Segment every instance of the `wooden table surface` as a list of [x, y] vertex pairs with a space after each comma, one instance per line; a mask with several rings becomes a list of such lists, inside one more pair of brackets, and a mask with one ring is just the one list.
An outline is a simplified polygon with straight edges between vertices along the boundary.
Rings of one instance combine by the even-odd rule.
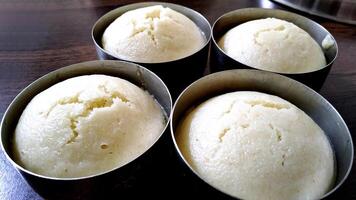
[[[0, 5], [0, 117], [2, 117], [7, 107], [15, 96], [26, 86], [41, 76], [55, 69], [75, 63], [97, 59], [94, 47], [90, 34], [91, 27], [97, 19], [105, 13], [120, 6], [135, 2], [127, 0], [118, 1], [70, 0], [1, 0]], [[320, 93], [333, 104], [347, 123], [352, 134], [356, 134], [356, 27], [339, 23], [303, 14], [317, 21], [330, 31], [337, 40], [339, 47], [339, 55]], [[259, 7], [288, 9], [267, 0], [179, 0], [171, 2], [192, 8], [206, 16], [210, 23], [226, 12], [244, 7]], [[4, 153], [0, 152], [0, 199], [14, 199], [18, 200], [25, 199], [41, 199], [41, 197], [32, 190], [5, 158]], [[356, 199], [356, 171], [352, 170], [351, 174], [343, 185], [330, 199]]]

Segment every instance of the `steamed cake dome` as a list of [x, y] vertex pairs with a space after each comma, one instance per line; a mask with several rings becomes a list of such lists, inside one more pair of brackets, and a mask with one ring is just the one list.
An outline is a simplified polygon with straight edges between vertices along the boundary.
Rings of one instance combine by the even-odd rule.
[[312, 200], [317, 199], [327, 192], [332, 185], [334, 178], [334, 161], [332, 148], [324, 132], [309, 116], [292, 104], [276, 96], [255, 92], [240, 91], [217, 96], [206, 101], [190, 111], [182, 119], [177, 128], [177, 142], [180, 150], [187, 161], [204, 180], [226, 193], [239, 198], [249, 200], [253, 199], [260, 200], [266, 199], [273, 200]]
[[103, 75], [87, 75], [71, 78], [56, 84], [35, 96], [26, 107], [19, 120], [14, 135], [14, 151], [17, 162], [25, 168], [35, 173], [52, 177], [81, 177], [104, 172], [123, 165], [134, 159], [147, 150], [156, 140], [160, 135], [165, 126], [165, 118], [161, 108], [151, 95], [128, 81], [115, 77]]
[[127, 60], [136, 62], [153, 63], [170, 61], [182, 58], [190, 55], [202, 48], [206, 40], [197, 25], [184, 15], [169, 8], [159, 5], [130, 10], [119, 17], [107, 27], [102, 37], [102, 45], [105, 50], [117, 57]]
[[253, 20], [237, 26], [228, 31], [220, 40], [218, 44], [225, 53], [234, 59], [244, 64], [255, 68], [282, 73], [298, 73], [309, 72], [321, 69], [326, 65], [325, 57], [321, 48], [315, 40], [305, 31], [292, 23], [282, 20], [274, 18]]

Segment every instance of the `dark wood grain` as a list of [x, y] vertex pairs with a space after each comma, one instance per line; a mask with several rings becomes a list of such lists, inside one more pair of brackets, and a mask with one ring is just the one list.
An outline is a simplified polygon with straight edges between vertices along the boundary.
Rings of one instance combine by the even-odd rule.
[[[23, 88], [39, 77], [51, 71], [70, 64], [96, 59], [95, 50], [91, 40], [90, 31], [92, 26], [97, 19], [105, 13], [119, 6], [138, 1], [124, 0], [120, 1], [66, 0], [61, 1], [55, 0], [1, 0], [0, 5], [0, 118], [12, 100]], [[331, 102], [344, 118], [349, 127], [352, 134], [356, 135], [356, 27], [306, 15], [320, 23], [334, 35], [339, 45], [339, 55], [320, 93]], [[183, 5], [196, 10], [206, 16], [210, 23], [226, 12], [245, 7], [265, 7], [287, 9], [267, 0], [213, 0], [209, 1], [201, 0], [176, 0], [171, 2]], [[0, 152], [0, 199], [41, 199], [38, 195], [27, 185], [5, 158], [4, 154]], [[356, 199], [356, 171], [353, 169], [348, 179], [344, 184], [330, 199]]]

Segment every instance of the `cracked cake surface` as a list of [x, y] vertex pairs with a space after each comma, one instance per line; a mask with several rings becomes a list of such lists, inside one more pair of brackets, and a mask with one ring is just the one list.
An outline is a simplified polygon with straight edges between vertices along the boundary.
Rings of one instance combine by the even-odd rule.
[[246, 65], [257, 68], [275, 72], [286, 73], [298, 73], [309, 72], [321, 69], [326, 65], [326, 62], [324, 54], [318, 43], [305, 31], [294, 24], [281, 19], [271, 18], [252, 20], [237, 26], [228, 31], [218, 42], [219, 47], [228, 55], [234, 59]]
[[119, 17], [107, 27], [102, 37], [102, 45], [105, 50], [114, 55], [122, 59], [138, 62], [150, 63], [171, 61], [185, 57], [190, 55], [202, 48], [206, 40], [201, 31], [192, 20], [180, 13], [169, 8], [159, 5], [130, 10]]
[[133, 84], [123, 79], [104, 75], [88, 75], [71, 78], [56, 84], [35, 96], [26, 107], [21, 116], [15, 130], [14, 139], [14, 154], [20, 165], [33, 172], [52, 177], [79, 177], [91, 175], [107, 171], [121, 166], [134, 159], [148, 149], [159, 136], [164, 128], [166, 119], [160, 106], [150, 94]]
[[200, 176], [209, 183], [221, 190], [233, 196], [244, 199], [269, 199], [273, 200], [284, 199], [318, 199], [332, 186], [334, 178], [334, 160], [333, 151], [329, 142], [322, 129], [307, 115], [301, 110], [292, 104], [278, 97], [258, 92], [240, 91], [225, 94], [209, 99], [191, 110], [183, 117], [177, 128], [177, 143], [185, 159]]

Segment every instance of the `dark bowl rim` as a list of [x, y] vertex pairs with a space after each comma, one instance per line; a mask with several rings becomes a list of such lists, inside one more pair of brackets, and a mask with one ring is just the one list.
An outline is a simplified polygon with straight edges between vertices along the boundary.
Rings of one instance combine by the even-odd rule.
[[[157, 79], [164, 87], [169, 97], [170, 111], [172, 115], [172, 106], [173, 104], [171, 95], [169, 90], [163, 81], [154, 73], [146, 68], [141, 66], [137, 64], [124, 61], [116, 60], [90, 60], [92, 61], [87, 61], [73, 64], [66, 66], [60, 68], [50, 72], [38, 78], [32, 82], [20, 91], [14, 98], [8, 106], [2, 118], [0, 126], [0, 130], [1, 138], [0, 137], [1, 148], [5, 156], [10, 163], [14, 166], [16, 170], [40, 178], [49, 180], [60, 181], [73, 181], [84, 180], [93, 178], [108, 174], [119, 169], [128, 165], [143, 155], [151, 149], [160, 139], [168, 128], [170, 120], [170, 115], [167, 113], [165, 125], [160, 134], [154, 141], [146, 150], [124, 164], [102, 172], [90, 175], [78, 177], [68, 177], [62, 178], [58, 177], [54, 177], [38, 174], [27, 169], [23, 167], [19, 164], [9, 155], [5, 149], [2, 138], [3, 132], [3, 128], [4, 122], [7, 117], [8, 113], [12, 107], [16, 106], [16, 100], [22, 97], [26, 91], [32, 89], [36, 83], [45, 80], [47, 84], [51, 77], [58, 73], [65, 71], [71, 71], [86, 65], [98, 63], [106, 63], [112, 65], [110, 66], [119, 65], [134, 66], [147, 72]], [[94, 73], [84, 73], [81, 75], [70, 76], [64, 80], [84, 75], [89, 75]], [[56, 81], [56, 83], [50, 85], [43, 90], [47, 89], [60, 81]], [[19, 116], [24, 110], [19, 111]], [[32, 98], [38, 94], [37, 92]], [[103, 73], [95, 73], [98, 74], [105, 74]], [[134, 82], [133, 84], [137, 86]]]
[[[351, 150], [351, 155], [350, 162], [345, 175], [338, 184], [334, 184], [333, 187], [328, 190], [328, 192], [323, 195], [320, 199], [326, 198], [337, 190], [343, 184], [350, 174], [353, 165], [354, 155], [354, 148], [353, 143], [352, 136], [346, 123], [338, 111], [334, 108], [332, 104], [328, 101], [321, 95], [312, 89], [308, 86], [300, 82], [283, 75], [266, 71], [254, 69], [229, 69], [231, 70], [226, 70], [218, 72], [213, 73], [203, 77], [195, 81], [185, 88], [180, 94], [176, 100], [173, 107], [170, 118], [170, 128], [171, 136], [176, 152], [178, 152], [180, 159], [182, 159], [184, 163], [195, 176], [196, 176], [202, 181], [211, 187], [224, 194], [235, 199], [239, 199], [240, 198], [231, 195], [223, 191], [215, 186], [211, 184], [194, 169], [185, 158], [180, 150], [180, 148], [176, 141], [175, 132], [176, 128], [173, 127], [173, 123], [176, 107], [183, 95], [188, 92], [194, 85], [200, 82], [205, 79], [209, 79], [220, 74], [237, 72], [242, 71], [248, 71], [256, 73], [261, 73], [268, 74], [268, 76], [275, 76], [280, 78], [285, 79], [290, 82], [294, 82], [307, 90], [314, 95], [321, 99], [330, 108], [331, 112], [335, 113], [337, 117], [341, 119], [342, 123], [346, 128], [346, 135], [350, 138]], [[175, 125], [176, 125], [181, 121], [177, 121]], [[189, 106], [193, 106], [191, 103]], [[334, 155], [334, 156], [336, 160], [336, 155]]]
[[[173, 3], [161, 2], [151, 1], [147, 1], [149, 2], [145, 2], [133, 3], [118, 7], [112, 10], [111, 10], [103, 15], [96, 21], [92, 27], [91, 32], [91, 38], [95, 45], [99, 50], [112, 57], [119, 60], [136, 63], [140, 65], [155, 64], [167, 64], [185, 59], [198, 53], [208, 46], [212, 38], [212, 28], [208, 20], [200, 13], [192, 9], [182, 5]], [[124, 59], [114, 55], [102, 48], [98, 40], [97, 42], [94, 36], [94, 30], [103, 19], [104, 18], [110, 15], [115, 13], [124, 8], [129, 8], [135, 6], [141, 6], [142, 4], [142, 7], [134, 8], [137, 9], [150, 6], [160, 5], [171, 8], [173, 10], [175, 10], [169, 6], [174, 6], [182, 8], [187, 10], [193, 14], [200, 18], [208, 25], [209, 29], [208, 35], [205, 34], [197, 24], [196, 25], [204, 35], [206, 40], [202, 46], [201, 48], [190, 54], [180, 58], [172, 60], [156, 62], [136, 62], [138, 61]]]
[[[214, 46], [222, 53], [229, 58], [235, 61], [251, 68], [252, 69], [254, 69], [262, 71], [270, 72], [288, 76], [289, 75], [302, 75], [311, 74], [325, 69], [329, 67], [334, 63], [338, 56], [339, 52], [339, 50], [337, 42], [333, 35], [325, 28], [321, 25], [313, 20], [293, 12], [288, 11], [279, 9], [251, 7], [252, 8], [246, 8], [238, 9], [225, 13], [215, 20], [212, 26], [212, 39], [211, 39]], [[243, 63], [233, 58], [227, 54], [221, 48], [218, 44], [214, 36], [214, 30], [218, 22], [225, 17], [234, 13], [238, 13], [242, 11], [264, 11], [284, 13], [287, 14], [292, 15], [306, 21], [308, 21], [315, 25], [320, 29], [326, 32], [333, 39], [336, 51], [334, 58], [328, 62], [327, 63], [326, 65], [319, 69], [314, 70], [305, 72], [281, 72], [268, 70], [264, 69], [260, 69]], [[289, 22], [293, 23], [294, 22], [286, 20]], [[325, 54], [323, 51], [323, 55], [325, 56]], [[276, 17], [276, 18], [281, 19], [281, 18]], [[323, 50], [321, 46], [319, 47]], [[310, 35], [308, 32], [307, 33]], [[315, 40], [313, 37], [312, 38]]]

